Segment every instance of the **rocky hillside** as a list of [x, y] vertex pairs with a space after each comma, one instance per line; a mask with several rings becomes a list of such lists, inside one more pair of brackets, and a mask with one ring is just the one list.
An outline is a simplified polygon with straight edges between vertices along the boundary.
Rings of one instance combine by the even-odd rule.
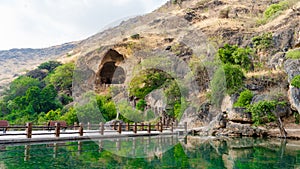
[[[77, 47], [77, 42], [73, 42], [75, 43], [68, 43], [60, 45], [47, 48], [37, 49], [33, 49], [29, 48], [25, 49], [16, 49], [6, 50], [0, 51], [0, 93], [4, 89], [11, 80], [35, 68], [42, 63], [51, 60], [55, 60], [59, 58], [66, 57], [70, 56], [72, 50], [76, 47]], [[69, 55], [67, 54], [70, 53]]]
[[[101, 95], [111, 93], [113, 101], [118, 105], [125, 102], [133, 108], [142, 111], [144, 116], [162, 116], [166, 124], [177, 118], [182, 122], [188, 122], [190, 128], [208, 126], [200, 129], [198, 133], [214, 135], [239, 135], [256, 136], [265, 134], [264, 129], [252, 127], [256, 125], [265, 125], [272, 126], [275, 121], [282, 129], [282, 123], [295, 123], [300, 118], [293, 115], [300, 111], [300, 62], [300, 3], [296, 0], [286, 0], [278, 1], [263, 0], [258, 2], [251, 0], [171, 0], [162, 7], [149, 14], [133, 18], [123, 22], [119, 26], [108, 29], [76, 44], [72, 44], [69, 49], [74, 48], [72, 55], [77, 56], [75, 75], [73, 81], [73, 97], [82, 104], [86, 93], [92, 91]], [[11, 62], [18, 63], [16, 59]]]
[[[290, 116], [292, 111], [299, 111], [299, 101], [298, 88], [290, 85], [293, 78], [298, 74], [298, 63], [299, 53], [293, 52], [299, 47], [300, 33], [300, 3], [294, 0], [278, 1], [266, 1], [254, 2], [250, 0], [241, 1], [237, 0], [186, 0], [176, 1], [172, 0], [152, 13], [125, 21], [118, 26], [95, 35], [81, 42], [81, 54], [77, 62], [77, 72], [80, 76], [73, 84], [73, 96], [78, 99], [84, 93], [91, 90], [101, 94], [107, 93], [109, 85], [115, 87], [114, 98], [116, 102], [126, 99], [133, 106], [140, 102], [145, 102], [145, 109], [152, 111], [156, 114], [168, 117], [170, 113], [169, 101], [170, 95], [166, 95], [166, 91], [170, 91], [170, 83], [163, 87], [153, 87], [157, 89], [149, 93], [140, 93], [135, 90], [137, 84], [139, 89], [146, 90], [145, 86], [156, 86], [156, 82], [138, 81], [136, 77], [144, 78], [141, 75], [158, 70], [170, 74], [177, 84], [181, 93], [180, 95], [190, 104], [180, 111], [184, 111], [181, 120], [189, 123], [191, 128], [208, 124], [218, 113], [223, 112], [230, 115], [230, 128], [236, 128], [235, 123], [247, 123], [251, 124], [255, 121], [251, 115], [247, 118], [243, 111], [250, 111], [249, 107], [255, 108], [260, 104], [286, 103], [283, 108], [276, 107], [269, 109], [277, 116]], [[240, 86], [229, 86], [230, 80], [221, 75], [219, 79], [221, 85], [227, 86], [226, 92], [216, 95], [213, 86], [215, 74], [220, 66], [220, 62], [229, 63], [230, 58], [222, 60], [220, 52], [230, 48], [231, 52], [238, 51], [233, 57], [246, 55], [249, 60], [248, 68], [245, 61], [234, 59], [232, 63], [241, 66], [245, 75]], [[254, 95], [248, 105], [232, 106], [238, 99], [241, 92], [247, 89]], [[256, 123], [265, 123], [269, 119], [265, 119]], [[297, 55], [293, 59], [287, 55]], [[177, 110], [174, 109], [175, 117]]]

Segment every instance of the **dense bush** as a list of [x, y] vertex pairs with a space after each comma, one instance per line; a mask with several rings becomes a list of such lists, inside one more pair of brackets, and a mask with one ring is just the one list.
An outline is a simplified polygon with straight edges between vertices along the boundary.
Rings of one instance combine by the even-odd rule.
[[232, 94], [239, 90], [243, 85], [244, 83], [245, 76], [243, 72], [239, 66], [237, 65], [231, 65], [227, 64], [223, 66], [224, 71], [226, 80], [226, 90], [227, 94], [231, 95]]
[[98, 95], [96, 97], [98, 107], [103, 117], [106, 121], [109, 121], [116, 118], [117, 116], [117, 112], [115, 103], [113, 102], [111, 97], [107, 95], [108, 96]]
[[291, 85], [295, 87], [300, 88], [300, 75], [298, 75], [294, 77], [291, 82]]
[[225, 44], [224, 47], [219, 48], [218, 52], [218, 56], [222, 63], [226, 64], [230, 63], [229, 64], [239, 65], [246, 70], [249, 70], [251, 67], [251, 59], [250, 59], [253, 52], [250, 48], [240, 48], [236, 45], [233, 45]]
[[215, 73], [210, 85], [211, 91], [211, 99], [212, 103], [218, 107], [219, 106], [220, 106], [222, 100], [225, 94], [226, 93], [230, 95], [236, 92], [241, 88], [243, 87], [245, 76], [243, 72], [239, 66], [235, 65], [226, 64], [222, 66], [215, 72]]
[[57, 67], [62, 65], [63, 64], [57, 61], [49, 61], [44, 63], [42, 63], [39, 67], [38, 65], [38, 69], [45, 69], [49, 71], [50, 72], [51, 72]]
[[130, 36], [132, 37], [130, 38], [135, 39], [139, 39], [140, 38], [140, 34], [135, 34]]
[[54, 71], [54, 73], [50, 75], [49, 82], [55, 86], [57, 90], [63, 91], [64, 90], [68, 90], [71, 92], [73, 76], [74, 67], [75, 67], [74, 63], [68, 63], [66, 64], [65, 64], [56, 68]]
[[134, 122], [140, 122], [144, 121], [144, 117], [142, 113], [138, 110], [131, 108], [133, 107], [126, 102], [122, 102], [117, 104], [117, 108], [118, 110], [125, 119], [128, 119], [123, 121], [127, 122], [125, 121], [129, 122], [127, 121]]
[[291, 59], [300, 59], [300, 50], [292, 50], [288, 52], [287, 51], [286, 58]]
[[129, 87], [130, 95], [142, 99], [148, 94], [152, 91], [161, 87], [169, 77], [169, 75], [168, 75], [162, 71], [153, 69], [148, 69], [150, 70], [147, 70], [140, 72], [140, 74], [134, 77], [131, 82]]
[[258, 20], [258, 23], [259, 25], [264, 24], [280, 15], [283, 11], [294, 5], [294, 4], [298, 2], [297, 0], [284, 0], [286, 1], [281, 1], [275, 4], [270, 5], [264, 12], [263, 14], [263, 18]]
[[289, 5], [290, 4], [286, 1], [283, 1], [279, 2], [280, 3], [270, 5], [264, 12], [264, 18], [267, 19], [272, 18], [277, 13], [282, 11], [288, 9]]
[[40, 87], [41, 85], [41, 83], [36, 79], [24, 76], [20, 76], [12, 82], [11, 83], [8, 90], [5, 93], [5, 95], [4, 100], [7, 101], [15, 98], [19, 96], [23, 96], [29, 88], [35, 86]]
[[265, 33], [261, 35], [253, 37], [252, 40], [253, 46], [257, 49], [261, 50], [265, 50], [269, 48], [273, 45], [273, 38], [272, 33], [268, 32], [270, 33]]
[[260, 102], [253, 104], [248, 107], [248, 111], [251, 112], [252, 116], [252, 119], [255, 125], [258, 125], [274, 121], [275, 119], [276, 121], [276, 117], [273, 112], [276, 108], [277, 105], [283, 105], [283, 107], [286, 103], [285, 102], [269, 101], [260, 101]]
[[136, 105], [137, 110], [139, 110], [144, 111], [144, 110], [147, 105], [145, 100], [143, 99], [142, 99], [138, 101]]
[[241, 92], [239, 97], [237, 101], [234, 105], [236, 107], [248, 107], [246, 106], [250, 105], [251, 102], [254, 95], [253, 94], [250, 90], [243, 90], [245, 91]]

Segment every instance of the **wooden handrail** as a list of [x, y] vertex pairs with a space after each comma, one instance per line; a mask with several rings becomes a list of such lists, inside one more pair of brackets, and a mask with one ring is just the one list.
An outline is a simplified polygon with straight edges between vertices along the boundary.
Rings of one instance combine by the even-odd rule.
[[[153, 131], [157, 131], [162, 132], [165, 130], [169, 130], [173, 133], [175, 128], [176, 129], [180, 129], [178, 128], [184, 129], [187, 133], [187, 123], [184, 123], [184, 125], [177, 125], [177, 127], [175, 123], [165, 124], [164, 126], [162, 122], [158, 122], [157, 124], [145, 123], [135, 123], [131, 124], [127, 123], [109, 124], [104, 124], [104, 122], [100, 122], [99, 124], [95, 124], [87, 123], [87, 129], [88, 130], [84, 131], [85, 127], [83, 123], [80, 123], [78, 126], [76, 122], [74, 125], [67, 126], [67, 128], [72, 129], [77, 129], [72, 132], [61, 132], [61, 126], [59, 122], [54, 124], [56, 126], [35, 125], [31, 123], [26, 123], [26, 125], [21, 126], [23, 125], [8, 126], [7, 128], [12, 129], [25, 129], [25, 133], [18, 133], [12, 134], [14, 133], [1, 134], [0, 136], [10, 135], [26, 135], [27, 138], [32, 138], [33, 135], [45, 135], [54, 134], [55, 137], [60, 137], [61, 134], [79, 134], [77, 135], [82, 136], [86, 133], [99, 133], [100, 135], [104, 135], [105, 131], [110, 132], [110, 131], [114, 131], [120, 134], [124, 131], [131, 131], [136, 134], [139, 131], [146, 131], [150, 134]], [[46, 129], [49, 131], [45, 133], [32, 133], [34, 129]], [[91, 126], [98, 126], [98, 129], [91, 130]], [[104, 128], [109, 127], [112, 129], [116, 128], [114, 129], [116, 130], [108, 130]], [[54, 130], [55, 131], [50, 133], [48, 132], [52, 130]]]

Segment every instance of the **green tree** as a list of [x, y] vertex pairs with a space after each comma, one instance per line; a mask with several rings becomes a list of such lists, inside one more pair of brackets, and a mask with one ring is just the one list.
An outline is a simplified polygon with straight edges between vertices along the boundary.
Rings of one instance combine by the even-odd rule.
[[21, 96], [25, 95], [26, 91], [31, 87], [35, 86], [40, 87], [41, 83], [36, 79], [24, 76], [21, 76], [16, 79], [10, 84], [9, 89], [10, 90], [6, 91], [4, 99], [6, 101], [11, 100], [19, 96]]
[[50, 84], [53, 84], [57, 90], [64, 91], [62, 90], [67, 90], [70, 92], [71, 92], [73, 76], [73, 72], [75, 67], [74, 63], [69, 63], [65, 64], [56, 68], [54, 71], [53, 75], [52, 73], [49, 80]]
[[96, 96], [97, 96], [95, 93], [91, 92], [86, 92], [82, 97], [74, 106], [74, 108], [77, 114], [79, 121], [85, 123], [85, 124], [89, 122], [93, 124], [97, 124], [100, 122], [106, 121], [105, 120], [100, 111], [98, 107]]
[[65, 122], [69, 125], [73, 125], [75, 121], [76, 122], [79, 122], [77, 115], [77, 113], [73, 107], [71, 107], [64, 115], [60, 117], [60, 121], [61, 120], [67, 121]]
[[112, 101], [110, 96], [106, 96], [98, 95], [96, 97], [98, 107], [101, 113], [106, 121], [109, 121], [116, 118], [117, 114], [116, 106], [115, 105], [113, 101]]
[[57, 67], [62, 65], [63, 64], [57, 61], [49, 61], [44, 63], [43, 63], [37, 67], [39, 68], [37, 69], [45, 69], [49, 71], [51, 73], [56, 67], [57, 69]]

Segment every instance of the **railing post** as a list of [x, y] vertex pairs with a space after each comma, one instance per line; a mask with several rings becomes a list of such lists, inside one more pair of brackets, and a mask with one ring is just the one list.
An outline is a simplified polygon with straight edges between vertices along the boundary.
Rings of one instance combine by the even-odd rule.
[[60, 136], [60, 123], [55, 123], [55, 136], [58, 137]]
[[129, 128], [129, 123], [124, 124], [127, 125], [125, 127], [125, 131], [129, 131], [130, 127]]
[[74, 122], [74, 124], [73, 129], [76, 130], [76, 126], [78, 125], [77, 122]]
[[32, 123], [28, 122], [30, 123], [26, 123], [26, 128], [27, 126], [26, 130], [26, 134], [27, 138], [32, 138]]
[[163, 132], [163, 123], [160, 123], [160, 130], [158, 131]]
[[83, 124], [81, 123], [79, 123], [79, 136], [83, 136]]
[[159, 131], [159, 121], [156, 125], [156, 131]]
[[119, 122], [118, 129], [118, 133], [121, 134], [122, 130], [122, 124], [123, 123]]
[[144, 131], [144, 123], [141, 123], [141, 131]]
[[174, 125], [173, 127], [173, 122], [171, 122], [171, 131], [173, 134], [174, 127], [173, 129]]
[[116, 123], [117, 122], [114, 122], [113, 127], [114, 130], [117, 130]]
[[104, 133], [104, 123], [102, 122], [100, 122], [99, 127], [100, 134], [103, 135]]
[[137, 133], [137, 123], [135, 121], [133, 131], [135, 133]]
[[185, 121], [184, 126], [185, 133], [187, 133], [187, 121], [186, 123]]
[[148, 123], [148, 132], [150, 135], [151, 131], [151, 123]]
[[89, 121], [87, 125], [87, 130], [90, 130], [91, 126]]

